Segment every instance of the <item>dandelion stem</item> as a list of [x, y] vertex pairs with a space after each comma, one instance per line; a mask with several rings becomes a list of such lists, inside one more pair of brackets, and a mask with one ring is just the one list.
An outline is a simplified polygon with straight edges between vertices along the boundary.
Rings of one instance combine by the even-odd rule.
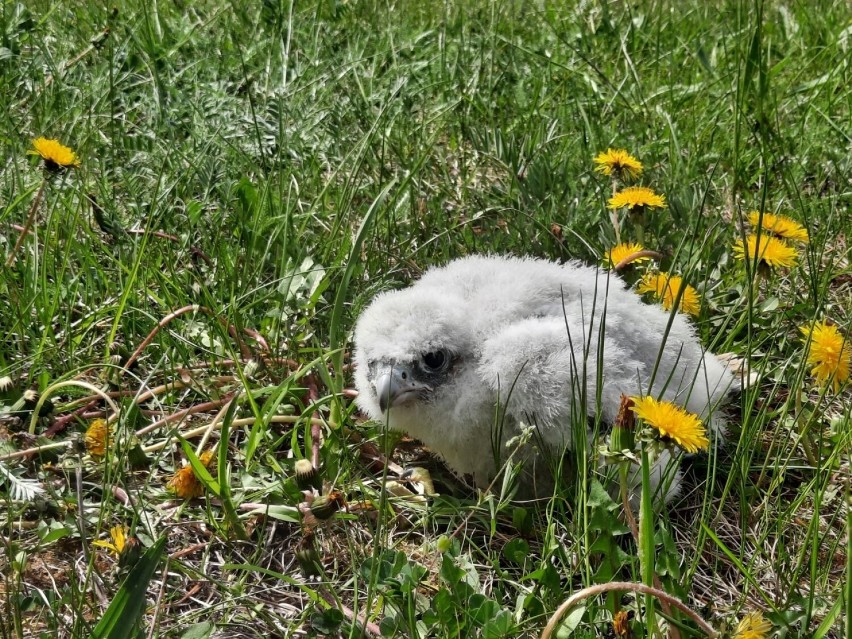
[[813, 448], [808, 428], [810, 420], [801, 425], [802, 415], [802, 393], [798, 389], [795, 394], [795, 422], [799, 427], [799, 437], [805, 456], [810, 464], [816, 469], [818, 466], [818, 460]]
[[[614, 231], [617, 245], [621, 243], [620, 225], [618, 211], [617, 209], [610, 209], [610, 218]], [[612, 182], [612, 191], [613, 197], [617, 193], [618, 187], [618, 182], [616, 177], [613, 173]]]
[[[654, 535], [654, 518], [652, 500], [652, 491], [650, 477], [650, 460], [646, 445], [643, 443], [641, 450], [641, 466], [642, 488], [640, 504], [639, 535], [637, 541], [642, 581], [649, 587], [653, 587], [655, 574], [654, 567], [655, 556]], [[652, 594], [646, 593], [645, 600], [645, 618], [646, 624], [652, 637], [657, 627]]]
[[645, 214], [645, 209], [644, 205], [639, 207], [631, 207], [629, 210], [629, 217], [633, 224], [636, 241], [640, 244], [644, 244], [645, 240], [644, 234]]
[[[619, 474], [622, 502], [626, 519], [635, 543], [639, 546], [639, 529], [630, 501], [628, 491], [628, 484], [629, 462], [621, 462], [619, 470]], [[660, 600], [662, 611], [670, 618], [674, 617], [671, 605], [664, 599]], [[668, 633], [670, 639], [682, 639], [678, 630], [673, 624], [669, 624]], [[662, 591], [662, 586], [658, 577], [654, 572], [653, 577], [653, 587]]]

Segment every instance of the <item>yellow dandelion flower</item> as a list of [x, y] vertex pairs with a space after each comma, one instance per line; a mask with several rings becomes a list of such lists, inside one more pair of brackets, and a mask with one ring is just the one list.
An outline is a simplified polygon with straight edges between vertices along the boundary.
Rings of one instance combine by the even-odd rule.
[[105, 419], [95, 419], [87, 429], [84, 438], [86, 448], [90, 455], [94, 457], [101, 457], [105, 455], [110, 433], [108, 424]]
[[751, 612], [742, 619], [737, 626], [733, 639], [766, 639], [772, 628], [772, 624], [768, 621], [764, 619], [761, 612]]
[[608, 208], [613, 209], [618, 209], [623, 207], [627, 207], [631, 209], [642, 207], [655, 208], [662, 208], [666, 206], [665, 196], [655, 193], [652, 189], [642, 186], [630, 186], [616, 193], [608, 200]]
[[64, 168], [76, 167], [80, 165], [79, 159], [74, 151], [70, 148], [60, 143], [58, 140], [40, 137], [32, 140], [33, 150], [29, 153], [40, 156], [44, 160], [46, 168], [53, 170]]
[[685, 284], [680, 276], [663, 273], [647, 273], [639, 283], [637, 289], [640, 294], [651, 293], [660, 301], [666, 310], [671, 310], [682, 288], [683, 292], [680, 299], [679, 311], [695, 316], [699, 314], [700, 308], [700, 296], [692, 286]]
[[[604, 261], [606, 267], [611, 268], [617, 265], [627, 258], [634, 254], [646, 250], [640, 243], [620, 243], [608, 251]], [[648, 261], [652, 258], [647, 256], [642, 256], [632, 259], [630, 263]]]
[[[204, 488], [193, 470], [191, 465], [187, 464], [179, 469], [168, 482], [167, 487], [170, 490], [178, 497], [185, 499], [190, 498], [200, 497], [203, 493]], [[198, 458], [205, 467], [209, 467], [214, 458], [215, 451], [209, 450], [202, 453]]]
[[795, 241], [809, 242], [809, 235], [807, 229], [796, 221], [789, 217], [766, 212], [762, 215], [757, 211], [753, 211], [748, 214], [749, 223], [754, 227], [761, 226], [763, 230], [771, 233], [780, 237]]
[[834, 326], [823, 321], [815, 323], [812, 327], [807, 325], [799, 327], [806, 345], [810, 340], [810, 346], [807, 357], [807, 363], [811, 367], [811, 373], [823, 387], [831, 381], [835, 392], [849, 379], [850, 371], [850, 360], [852, 360], [852, 349], [847, 338]]
[[605, 175], [609, 176], [614, 174], [621, 177], [627, 176], [634, 178], [640, 176], [643, 170], [643, 165], [634, 157], [629, 154], [625, 149], [610, 149], [597, 155], [593, 160], [596, 165], [595, 170]]
[[126, 526], [121, 525], [117, 525], [110, 528], [110, 540], [97, 540], [91, 543], [96, 546], [106, 548], [118, 558], [124, 549], [127, 542], [127, 535], [130, 529]]
[[740, 260], [753, 260], [755, 255], [759, 256], [760, 263], [764, 264], [770, 267], [792, 267], [796, 265], [798, 260], [798, 254], [795, 248], [776, 238], [768, 235], [761, 236], [759, 242], [757, 235], [749, 235], [744, 246], [742, 239], [737, 240], [733, 247], [735, 257]]
[[644, 397], [631, 397], [634, 403], [631, 410], [647, 424], [653, 427], [665, 438], [673, 440], [686, 451], [692, 453], [709, 448], [709, 441], [701, 421], [697, 416], [668, 401], [659, 401], [649, 396]]

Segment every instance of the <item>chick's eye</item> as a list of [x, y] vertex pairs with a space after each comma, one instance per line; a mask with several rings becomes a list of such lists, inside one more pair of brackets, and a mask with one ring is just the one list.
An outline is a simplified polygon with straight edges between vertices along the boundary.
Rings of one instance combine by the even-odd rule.
[[422, 356], [422, 362], [425, 368], [430, 371], [439, 371], [445, 368], [449, 361], [449, 358], [446, 352], [442, 350], [437, 350], [424, 353]]

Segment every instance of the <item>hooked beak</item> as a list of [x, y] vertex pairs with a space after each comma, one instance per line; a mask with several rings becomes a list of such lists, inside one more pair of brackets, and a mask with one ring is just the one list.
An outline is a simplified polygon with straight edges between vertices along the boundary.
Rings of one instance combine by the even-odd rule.
[[383, 413], [393, 406], [397, 406], [422, 396], [423, 392], [432, 392], [432, 387], [415, 381], [409, 370], [404, 366], [395, 365], [390, 369], [383, 372], [376, 378], [375, 388], [380, 408]]

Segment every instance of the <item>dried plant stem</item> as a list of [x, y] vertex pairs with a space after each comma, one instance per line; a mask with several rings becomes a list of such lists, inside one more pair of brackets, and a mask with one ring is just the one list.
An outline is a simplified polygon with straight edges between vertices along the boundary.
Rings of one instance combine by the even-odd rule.
[[[298, 416], [291, 416], [276, 415], [265, 419], [270, 423], [279, 423], [292, 424], [303, 422], [305, 418]], [[170, 444], [178, 441], [176, 437], [143, 447], [143, 451], [147, 453], [163, 449]], [[206, 424], [180, 434], [185, 439], [191, 439], [205, 433], [210, 427]], [[235, 419], [232, 423], [232, 427], [240, 427], [253, 424], [257, 421], [255, 417], [245, 417], [247, 418]], [[327, 423], [333, 427], [337, 426], [322, 420], [311, 419], [311, 425], [316, 426], [320, 428]]]
[[47, 182], [44, 178], [41, 184], [30, 207], [25, 224], [21, 231], [17, 240], [13, 248], [6, 261], [5, 266], [8, 268], [14, 264], [17, 254], [20, 249], [34, 222], [38, 209], [43, 198]]
[[[247, 360], [224, 359], [212, 362], [202, 362], [189, 366], [178, 369], [179, 372], [208, 369], [211, 368], [225, 368], [245, 364]], [[292, 359], [279, 357], [263, 357], [262, 360], [265, 365], [276, 364], [284, 365], [288, 368], [296, 370], [303, 366], [299, 363]], [[258, 336], [254, 339], [263, 339]]]
[[[73, 442], [65, 440], [33, 447], [23, 450], [0, 455], [0, 462], [26, 457], [38, 453], [61, 448], [69, 448]], [[276, 423], [293, 424], [301, 422], [306, 418], [298, 416], [289, 416], [277, 415], [266, 419], [270, 423]], [[160, 450], [172, 443], [177, 442], [177, 438], [172, 438], [143, 447], [143, 451], [147, 453]], [[199, 436], [209, 429], [209, 425], [205, 424], [181, 434], [186, 440]], [[231, 426], [240, 427], [253, 424], [256, 420], [254, 416], [234, 420]], [[338, 426], [323, 420], [311, 419], [311, 425], [320, 428], [328, 424], [334, 429]], [[394, 465], [400, 474], [403, 468]]]
[[76, 380], [66, 380], [68, 381], [59, 382], [48, 387], [41, 395], [32, 413], [28, 434], [34, 435], [38, 416], [42, 407], [49, 396], [58, 390], [62, 388], [71, 386], [84, 388], [101, 397], [110, 407], [113, 412], [114, 417], [118, 417], [119, 409], [113, 400], [103, 391], [91, 384], [87, 382]]
[[[109, 35], [111, 29], [107, 26], [94, 36], [91, 40], [90, 44], [75, 56], [62, 64], [60, 71], [63, 73], [73, 67], [91, 53], [99, 48]], [[51, 73], [45, 80], [42, 90], [50, 86], [54, 82], [54, 77]]]
[[[311, 460], [314, 468], [319, 468], [322, 433], [322, 421], [317, 410], [315, 410], [311, 422]], [[318, 385], [314, 374], [310, 373], [305, 378], [306, 386], [308, 390], [308, 397], [310, 402], [315, 405], [319, 399]]]
[[375, 637], [382, 637], [383, 635], [378, 625], [373, 622], [366, 620], [363, 615], [357, 615], [350, 609], [340, 602], [326, 589], [319, 590], [322, 597], [331, 605], [338, 608], [353, 624], [360, 624], [365, 633]]
[[621, 260], [619, 263], [614, 266], [614, 270], [618, 272], [625, 268], [628, 265], [638, 259], [645, 257], [649, 257], [659, 261], [663, 256], [658, 252], [651, 250], [644, 250], [635, 252]]
[[[153, 236], [158, 238], [167, 240], [179, 244], [183, 241], [177, 236], [160, 231], [149, 231], [143, 228], [141, 229], [130, 229], [126, 231], [128, 234], [139, 235], [143, 235], [149, 233]], [[213, 267], [213, 260], [200, 249], [191, 244], [188, 248], [193, 255], [201, 259], [209, 266]]]
[[[181, 380], [177, 380], [152, 388], [137, 396], [135, 400], [138, 403], [144, 402], [153, 397], [168, 391], [183, 388], [189, 384]], [[102, 396], [98, 394], [86, 396], [78, 399], [69, 401], [64, 407], [65, 410], [71, 410], [76, 408], [81, 405], [88, 405], [99, 400]], [[123, 391], [111, 391], [105, 392], [105, 395], [113, 399], [135, 395], [139, 392], [135, 390], [125, 390]], [[234, 381], [234, 378], [229, 376], [228, 381]]]
[[87, 416], [87, 412], [93, 410], [97, 405], [100, 399], [98, 396], [93, 399], [90, 399], [86, 404], [56, 419], [52, 425], [43, 433], [44, 437], [51, 438], [58, 433], [64, 430], [68, 423], [70, 423], [76, 416], [85, 419]]
[[[206, 307], [195, 304], [191, 304], [180, 308], [166, 315], [141, 343], [124, 364], [125, 369], [129, 368], [153, 340], [158, 333], [173, 320], [182, 315], [191, 312], [202, 312], [219, 320], [227, 329], [232, 338], [236, 341], [242, 356], [246, 359], [251, 359], [253, 354], [246, 344], [240, 338], [235, 326], [219, 317], [217, 313]], [[257, 332], [250, 329], [242, 329], [249, 335], [258, 342], [263, 350], [268, 351], [268, 346], [265, 341]]]
[[201, 455], [211, 434], [215, 430], [220, 430], [224, 418], [231, 406], [240, 399], [241, 396], [246, 395], [244, 390], [234, 395], [231, 399], [222, 406], [219, 411], [201, 434], [201, 438], [196, 447], [196, 455]]
[[181, 410], [169, 416], [152, 423], [136, 431], [136, 436], [141, 437], [164, 425], [180, 420], [193, 414], [209, 411], [213, 409], [219, 408], [231, 401], [232, 396], [196, 405], [186, 409]]
[[541, 635], [540, 639], [549, 639], [554, 633], [560, 621], [569, 610], [585, 599], [605, 593], [615, 591], [630, 591], [652, 596], [679, 610], [691, 618], [708, 637], [715, 638], [720, 636], [714, 629], [695, 612], [680, 600], [657, 588], [634, 582], [611, 582], [604, 584], [599, 584], [580, 590], [563, 602], [550, 618], [547, 625]]
[[67, 441], [54, 442], [6, 454], [0, 456], [0, 462], [27, 457], [38, 453], [61, 448], [70, 448], [73, 442], [65, 440]]

